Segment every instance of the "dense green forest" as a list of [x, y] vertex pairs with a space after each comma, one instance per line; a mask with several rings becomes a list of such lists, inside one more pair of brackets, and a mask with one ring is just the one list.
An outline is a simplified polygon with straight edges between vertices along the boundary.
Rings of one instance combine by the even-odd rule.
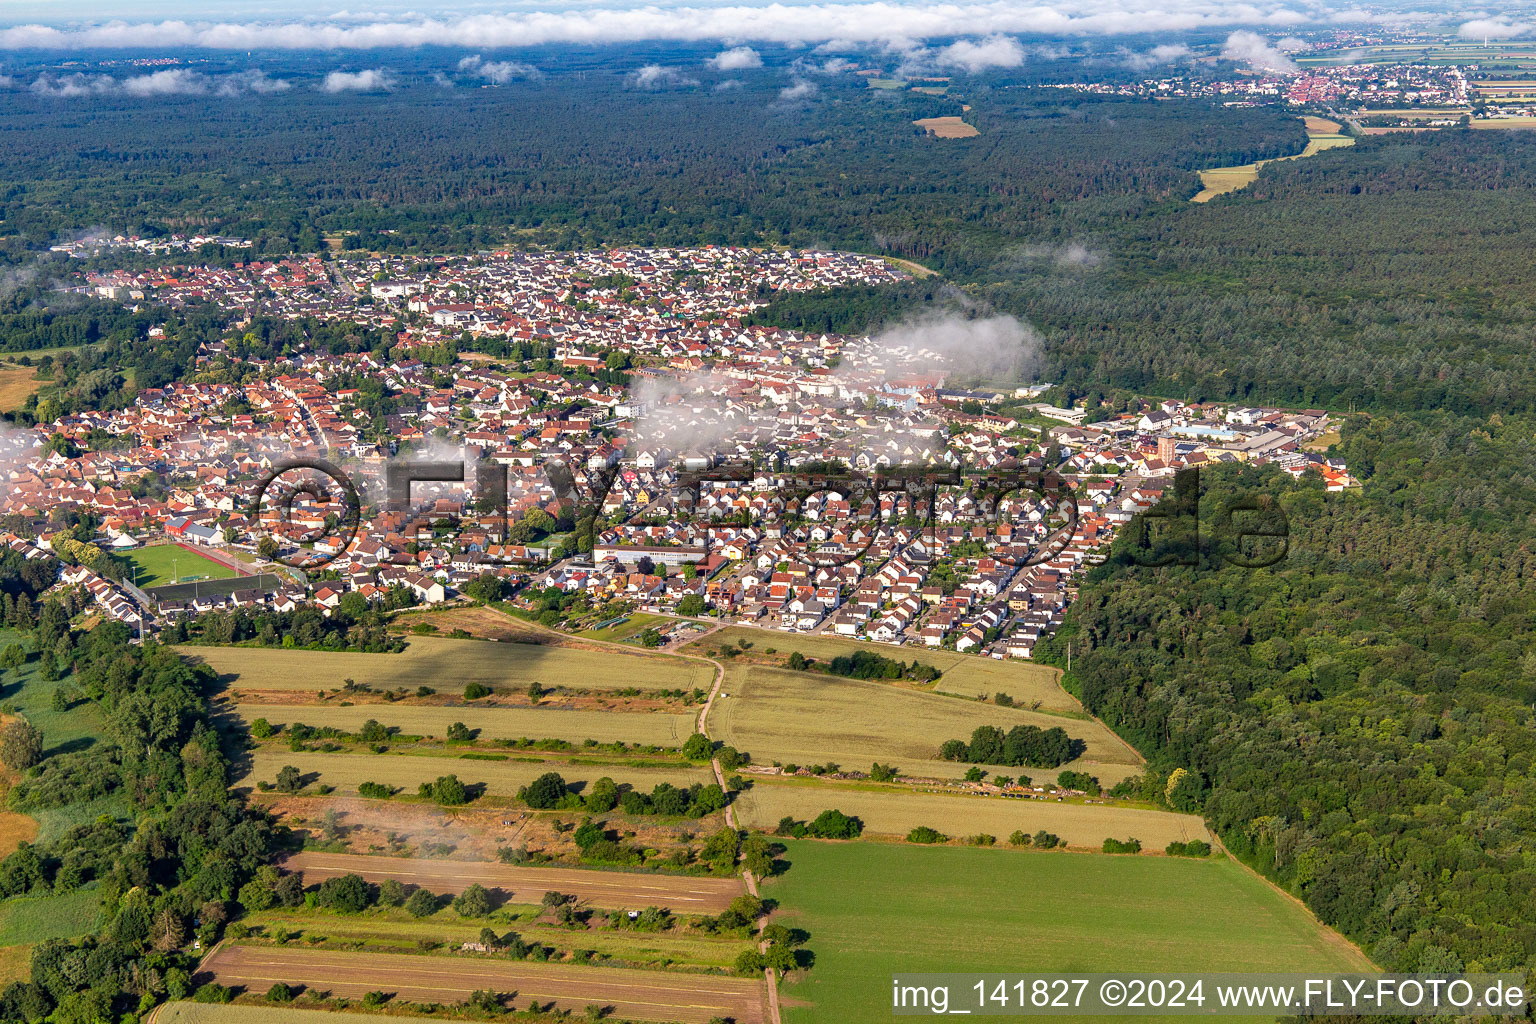
[[[1073, 644], [1072, 679], [1086, 705], [1151, 758], [1146, 788], [1183, 809], [1204, 811], [1231, 851], [1301, 896], [1323, 919], [1359, 941], [1380, 965], [1406, 971], [1530, 968], [1536, 955], [1536, 728], [1536, 599], [1536, 419], [1418, 414], [1359, 418], [1349, 425], [1339, 452], [1372, 479], [1363, 492], [1326, 495], [1318, 478], [1291, 479], [1273, 468], [1205, 473], [1200, 513], [1209, 517], [1237, 496], [1274, 495], [1290, 520], [1290, 554], [1271, 569], [1244, 570], [1207, 557], [1199, 566], [1138, 566], [1134, 530], [1121, 535], [1113, 560], [1091, 572], [1064, 629], [1041, 649], [1059, 664]], [[1173, 788], [1164, 784], [1179, 768], [1189, 773]]]

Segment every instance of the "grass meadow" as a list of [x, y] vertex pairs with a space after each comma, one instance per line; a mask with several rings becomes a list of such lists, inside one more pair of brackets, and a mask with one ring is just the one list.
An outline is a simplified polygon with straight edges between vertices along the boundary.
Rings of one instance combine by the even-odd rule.
[[402, 704], [368, 704], [345, 707], [334, 704], [277, 705], [271, 704], [237, 705], [237, 713], [248, 722], [262, 717], [275, 726], [301, 722], [313, 726], [331, 726], [356, 733], [369, 718], [410, 735], [444, 737], [452, 724], [458, 721], [479, 732], [478, 740], [560, 739], [579, 744], [590, 737], [600, 743], [622, 742], [680, 747], [693, 732], [695, 713], [598, 711], [532, 708], [414, 706]]
[[665, 655], [627, 654], [621, 651], [594, 651], [563, 647], [430, 637], [412, 637], [405, 651], [397, 654], [186, 646], [180, 652], [208, 664], [236, 690], [279, 690], [310, 691], [340, 687], [346, 678], [380, 689], [433, 687], [443, 692], [460, 692], [469, 682], [520, 691], [536, 680], [544, 686], [586, 690], [637, 688], [642, 690], [709, 689], [714, 673], [708, 664]]
[[785, 815], [808, 821], [829, 807], [863, 820], [867, 834], [904, 837], [915, 826], [930, 826], [955, 839], [982, 833], [993, 835], [1002, 844], [1015, 829], [1031, 835], [1041, 830], [1055, 833], [1071, 846], [1098, 849], [1106, 838], [1139, 838], [1144, 849], [1160, 851], [1173, 841], [1210, 838], [1199, 816], [1146, 808], [946, 793], [919, 792], [896, 786], [854, 786], [805, 780], [758, 783], [737, 797], [736, 812], [742, 825], [772, 830]]
[[791, 869], [766, 883], [763, 894], [780, 902], [774, 919], [811, 933], [815, 966], [782, 990], [785, 1024], [883, 1024], [891, 1019], [890, 984], [896, 972], [1371, 971], [1367, 961], [1297, 904], [1229, 860], [1194, 861], [1160, 857], [1119, 857], [981, 849], [790, 841], [786, 856]]
[[687, 647], [688, 653], [704, 653], [712, 649], [737, 645], [743, 640], [752, 645], [745, 656], [752, 659], [764, 655], [767, 648], [775, 648], [774, 659], [785, 659], [794, 650], [807, 657], [826, 661], [843, 654], [867, 651], [908, 662], [915, 658], [942, 671], [935, 690], [971, 697], [1004, 693], [1027, 706], [1039, 700], [1041, 711], [1083, 714], [1080, 703], [1059, 686], [1057, 669], [1022, 661], [1002, 661], [991, 658], [939, 650], [899, 648], [831, 636], [791, 634], [744, 627], [728, 627]]
[[751, 754], [757, 763], [782, 762], [802, 765], [835, 762], [848, 769], [867, 770], [874, 761], [893, 764], [906, 773], [946, 779], [963, 777], [968, 764], [936, 760], [939, 745], [950, 738], [968, 739], [977, 726], [992, 725], [1007, 729], [1023, 723], [1046, 729], [1058, 726], [1087, 745], [1084, 757], [1054, 770], [993, 767], [994, 774], [1028, 775], [1037, 781], [1054, 781], [1059, 771], [1069, 768], [1091, 772], [1107, 787], [1140, 770], [1140, 758], [1104, 725], [1090, 718], [1067, 718], [870, 681], [736, 663], [727, 665], [726, 698], [715, 701], [708, 722], [710, 735]]
[[487, 796], [514, 797], [519, 789], [548, 771], [559, 772], [568, 784], [594, 781], [604, 775], [648, 792], [661, 781], [683, 786], [714, 781], [709, 769], [664, 765], [636, 767], [623, 764], [583, 763], [560, 760], [523, 760], [491, 761], [420, 755], [353, 753], [295, 752], [280, 748], [267, 748], [253, 752], [247, 771], [236, 783], [252, 786], [259, 781], [273, 782], [282, 766], [293, 765], [304, 773], [306, 786], [331, 785], [343, 795], [355, 795], [360, 783], [371, 781], [396, 787], [406, 796], [415, 796], [419, 784], [452, 773], [467, 785], [485, 784]]

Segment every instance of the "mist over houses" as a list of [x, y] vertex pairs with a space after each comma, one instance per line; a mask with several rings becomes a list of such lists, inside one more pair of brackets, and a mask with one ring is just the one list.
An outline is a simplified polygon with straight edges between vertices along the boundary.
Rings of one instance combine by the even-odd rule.
[[[103, 614], [147, 629], [223, 607], [334, 608], [349, 594], [393, 605], [455, 601], [485, 572], [523, 588], [587, 595], [589, 600], [888, 643], [1023, 658], [1062, 621], [1079, 577], [1134, 514], [1156, 504], [1178, 468], [1269, 461], [1296, 475], [1316, 471], [1331, 491], [1353, 485], [1346, 468], [1307, 447], [1332, 428], [1326, 413], [1149, 400], [1106, 421], [1035, 401], [1045, 385], [999, 389], [953, 384], [949, 352], [1029, 345], [1028, 333], [995, 323], [934, 322], [871, 338], [752, 325], [751, 314], [779, 293], [894, 282], [906, 272], [881, 259], [851, 253], [704, 248], [542, 254], [502, 252], [428, 258], [355, 255], [89, 273], [79, 287], [126, 302], [224, 307], [236, 333], [256, 315], [352, 323], [390, 331], [388, 351], [299, 350], [262, 360], [215, 341], [203, 345], [197, 367], [246, 370], [143, 389], [128, 409], [72, 413], [6, 440], [1, 511], [16, 525], [5, 541], [32, 558], [51, 552], [61, 512], [90, 512], [103, 551], [171, 541], [199, 550], [231, 550], [267, 575], [153, 594], [67, 556], [62, 584], [86, 588]], [[299, 492], [289, 507], [256, 498], [275, 464], [298, 454], [342, 465], [362, 497], [356, 534], [337, 528], [339, 506]], [[1074, 488], [1078, 518], [1066, 532], [1061, 504], [1031, 490], [989, 494], [975, 480], [923, 490], [875, 488], [870, 475], [901, 468], [973, 473], [1057, 470]], [[409, 456], [462, 465], [464, 481], [419, 481], [407, 506], [386, 502], [388, 465]], [[258, 554], [325, 563], [302, 573], [279, 568]], [[485, 499], [487, 473], [505, 482], [505, 507]], [[864, 484], [815, 477], [832, 465], [857, 472]], [[584, 544], [570, 533], [583, 513], [596, 513]]]

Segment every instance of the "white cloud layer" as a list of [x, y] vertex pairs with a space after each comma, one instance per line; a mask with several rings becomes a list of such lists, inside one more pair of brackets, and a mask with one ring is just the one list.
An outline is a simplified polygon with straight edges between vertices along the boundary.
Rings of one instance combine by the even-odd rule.
[[1423, 15], [1341, 9], [1316, 0], [1063, 0], [1026, 4], [998, 0], [871, 0], [867, 2], [701, 6], [588, 7], [584, 5], [496, 14], [368, 19], [350, 17], [289, 21], [121, 21], [66, 27], [32, 24], [0, 29], [0, 49], [45, 49], [201, 47], [228, 50], [279, 49], [363, 49], [441, 45], [474, 49], [534, 46], [555, 43], [613, 43], [643, 40], [729, 40], [734, 47], [748, 41], [788, 44], [831, 44], [841, 49], [862, 45], [961, 37], [981, 37], [967, 46], [985, 49], [988, 38], [1011, 32], [1061, 36], [1180, 31], [1249, 25], [1281, 30], [1297, 25], [1422, 20]]

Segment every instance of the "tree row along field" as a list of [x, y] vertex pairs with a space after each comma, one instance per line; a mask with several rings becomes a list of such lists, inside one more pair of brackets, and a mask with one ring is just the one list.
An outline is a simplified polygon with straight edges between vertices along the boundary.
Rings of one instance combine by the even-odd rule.
[[935, 691], [971, 697], [1004, 693], [1026, 707], [1039, 700], [1041, 711], [1085, 714], [1079, 702], [1060, 686], [1058, 669], [1022, 661], [1005, 661], [942, 650], [896, 648], [832, 636], [794, 634], [732, 626], [684, 646], [685, 654], [707, 654], [729, 646], [739, 648], [742, 640], [751, 645], [732, 664], [741, 664], [740, 659], [782, 661], [792, 652], [823, 661], [859, 651], [870, 651], [905, 660], [914, 658], [939, 670], [942, 674], [934, 685]]
[[996, 768], [1001, 773], [1054, 782], [1060, 770], [1087, 771], [1108, 788], [1139, 770], [1140, 760], [1133, 750], [1100, 723], [1089, 718], [1070, 718], [904, 688], [879, 681], [867, 681], [756, 666], [728, 664], [725, 690], [731, 695], [712, 706], [708, 724], [710, 735], [752, 755], [757, 764], [775, 761], [805, 765], [833, 761], [848, 769], [867, 770], [874, 760], [894, 764], [905, 774], [954, 779], [964, 775], [968, 764], [937, 760], [938, 747], [947, 739], [968, 739], [975, 728], [987, 725], [1008, 729], [1018, 724], [1047, 729], [1058, 726], [1087, 746], [1083, 757], [1054, 769]]
[[692, 734], [697, 715], [691, 713], [598, 711], [534, 708], [412, 706], [405, 704], [370, 704], [345, 707], [333, 704], [238, 704], [235, 711], [248, 723], [262, 717], [274, 726], [301, 723], [312, 726], [329, 726], [355, 733], [370, 719], [408, 735], [444, 737], [452, 723], [461, 722], [470, 730], [479, 730], [479, 740], [559, 739], [578, 744], [589, 738], [602, 743], [623, 742], [678, 747]]
[[[422, 943], [442, 943], [450, 949], [481, 940], [485, 922], [479, 919], [447, 920], [455, 912], [449, 909], [422, 920], [412, 919], [407, 912], [397, 912], [385, 917], [354, 917], [299, 909], [259, 911], [250, 915], [247, 922], [268, 936], [282, 930], [310, 941], [323, 937], [338, 948], [375, 952], [421, 953]], [[562, 925], [530, 924], [520, 919], [514, 929], [523, 941], [556, 949], [568, 948], [578, 936], [582, 947], [601, 958], [620, 961], [625, 967], [664, 970], [731, 970], [740, 955], [751, 943], [739, 937], [721, 937], [673, 931], [657, 932], [604, 928], [575, 932]]]
[[559, 760], [487, 761], [425, 755], [354, 753], [296, 752], [277, 747], [254, 751], [245, 772], [236, 779], [236, 785], [254, 786], [257, 781], [272, 782], [283, 767], [291, 765], [299, 769], [306, 785], [328, 785], [353, 796], [364, 781], [400, 788], [405, 795], [415, 795], [418, 785], [448, 774], [456, 774], [465, 785], [485, 784], [487, 796], [514, 797], [518, 790], [547, 772], [558, 771], [577, 792], [604, 775], [647, 792], [662, 781], [680, 787], [715, 781], [707, 767], [589, 763], [577, 764]]
[[578, 1012], [592, 1004], [612, 1006], [612, 1016], [624, 1019], [700, 1024], [716, 1017], [729, 1017], [741, 1024], [761, 1024], [765, 1019], [765, 994], [762, 980], [705, 975], [463, 958], [226, 945], [202, 964], [202, 973], [223, 985], [261, 993], [277, 982], [331, 991], [335, 995], [354, 999], [372, 991], [391, 992], [399, 999], [421, 1002], [457, 1002], [479, 989], [514, 993], [518, 1006], [535, 1000]]
[[740, 878], [699, 877], [551, 867], [511, 866], [497, 863], [410, 859], [307, 851], [290, 856], [281, 865], [284, 870], [302, 873], [306, 885], [315, 885], [329, 878], [354, 872], [373, 884], [393, 879], [437, 893], [459, 893], [471, 883], [502, 892], [512, 902], [537, 904], [548, 891], [567, 893], [592, 906], [617, 909], [637, 909], [655, 904], [678, 913], [717, 914], [745, 890]]
[[[784, 1024], [885, 1024], [890, 1021], [889, 986], [892, 972], [1016, 972], [1135, 971], [1160, 973], [1199, 971], [1371, 972], [1371, 963], [1297, 904], [1227, 858], [1200, 861], [1161, 857], [1095, 856], [951, 847], [788, 841], [785, 857], [792, 869], [765, 882], [764, 895], [780, 903], [774, 919], [816, 936], [817, 964], [783, 990]], [[1103, 1018], [1051, 1017], [1052, 1021], [1103, 1022]]]
[[209, 665], [236, 690], [314, 690], [339, 687], [346, 678], [377, 689], [415, 689], [423, 685], [455, 693], [471, 682], [523, 691], [533, 681], [545, 686], [595, 690], [636, 688], [646, 690], [709, 688], [714, 678], [709, 664], [672, 656], [523, 643], [468, 640], [421, 636], [412, 638], [401, 653], [368, 653], [204, 646], [178, 647], [185, 656]]
[[807, 821], [829, 807], [860, 818], [869, 834], [903, 837], [914, 828], [927, 825], [956, 840], [983, 833], [994, 837], [1002, 844], [1016, 829], [1030, 835], [1042, 830], [1055, 833], [1069, 846], [1099, 849], [1106, 838], [1139, 839], [1146, 850], [1162, 851], [1170, 842], [1211, 839], [1200, 816], [1133, 807], [1019, 799], [952, 793], [927, 793], [892, 787], [879, 789], [808, 782], [760, 782], [738, 796], [735, 806], [737, 819], [743, 826], [772, 830], [784, 816]]

